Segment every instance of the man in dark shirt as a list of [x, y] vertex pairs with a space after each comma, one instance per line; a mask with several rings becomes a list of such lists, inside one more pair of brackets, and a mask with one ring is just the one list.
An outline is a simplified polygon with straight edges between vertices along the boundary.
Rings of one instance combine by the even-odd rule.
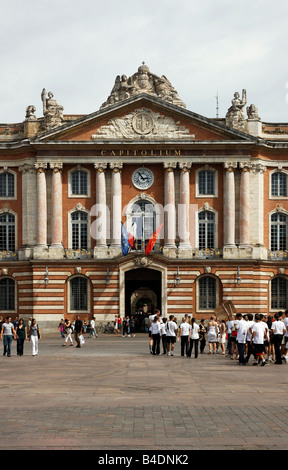
[[79, 314], [76, 318], [75, 325], [75, 338], [76, 344], [77, 342], [76, 348], [80, 348], [81, 347], [80, 340], [79, 336], [82, 334], [83, 324], [83, 323], [80, 319], [80, 318]]

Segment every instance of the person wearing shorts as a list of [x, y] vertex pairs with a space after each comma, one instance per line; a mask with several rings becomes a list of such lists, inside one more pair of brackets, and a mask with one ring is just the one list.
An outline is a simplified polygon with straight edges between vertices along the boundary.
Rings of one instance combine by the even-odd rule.
[[172, 356], [174, 356], [174, 346], [176, 341], [176, 337], [177, 331], [178, 330], [177, 325], [174, 321], [174, 316], [170, 314], [169, 320], [167, 323], [167, 332], [166, 337], [167, 351], [167, 355]]
[[258, 313], [255, 316], [255, 322], [251, 329], [252, 335], [251, 342], [253, 342], [254, 346], [254, 351], [256, 356], [256, 360], [253, 364], [253, 365], [257, 365], [261, 363], [262, 367], [263, 366], [267, 363], [266, 362], [264, 358], [265, 350], [265, 346], [264, 342], [266, 337], [266, 329], [262, 322], [261, 321], [261, 317]]

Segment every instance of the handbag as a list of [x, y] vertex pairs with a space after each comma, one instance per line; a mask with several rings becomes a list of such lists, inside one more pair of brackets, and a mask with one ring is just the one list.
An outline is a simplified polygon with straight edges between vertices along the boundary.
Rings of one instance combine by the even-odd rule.
[[80, 335], [79, 337], [80, 343], [81, 345], [85, 344], [85, 340], [83, 336], [84, 335]]

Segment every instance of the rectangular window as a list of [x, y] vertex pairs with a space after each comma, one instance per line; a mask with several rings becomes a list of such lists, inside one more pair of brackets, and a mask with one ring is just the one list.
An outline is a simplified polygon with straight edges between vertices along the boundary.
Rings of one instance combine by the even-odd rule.
[[209, 171], [205, 170], [204, 171], [200, 171], [198, 175], [198, 184], [199, 190], [198, 188], [199, 195], [214, 195], [215, 189], [214, 181], [214, 177], [215, 175], [213, 171]]
[[0, 173], [0, 197], [14, 197], [14, 175], [10, 173]]

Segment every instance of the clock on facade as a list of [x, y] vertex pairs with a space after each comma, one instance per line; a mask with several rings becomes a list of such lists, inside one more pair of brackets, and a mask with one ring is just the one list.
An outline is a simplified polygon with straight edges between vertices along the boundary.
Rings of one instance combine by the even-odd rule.
[[134, 172], [132, 176], [132, 181], [134, 185], [137, 189], [145, 190], [151, 187], [154, 181], [154, 177], [153, 172], [149, 169], [143, 167], [134, 171]]

